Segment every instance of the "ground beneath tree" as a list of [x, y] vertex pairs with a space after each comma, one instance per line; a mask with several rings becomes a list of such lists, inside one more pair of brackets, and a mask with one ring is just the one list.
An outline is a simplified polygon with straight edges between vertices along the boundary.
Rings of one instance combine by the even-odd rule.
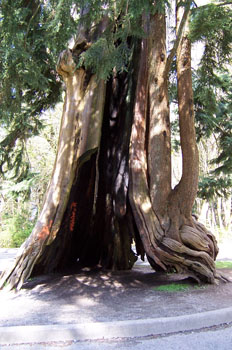
[[[220, 309], [232, 306], [232, 283], [220, 283], [220, 285], [203, 285], [199, 287], [189, 279], [184, 279], [184, 276], [173, 274], [163, 274], [155, 273], [146, 263], [138, 262], [132, 271], [113, 272], [92, 270], [86, 269], [80, 272], [72, 274], [68, 271], [65, 275], [55, 274], [38, 277], [24, 284], [23, 290], [16, 292], [0, 291], [0, 326], [42, 325], [63, 324], [128, 320], [176, 316]], [[156, 290], [158, 286], [172, 283], [181, 283], [189, 287], [183, 291], [170, 292]], [[232, 269], [223, 269], [224, 274], [232, 279]]]

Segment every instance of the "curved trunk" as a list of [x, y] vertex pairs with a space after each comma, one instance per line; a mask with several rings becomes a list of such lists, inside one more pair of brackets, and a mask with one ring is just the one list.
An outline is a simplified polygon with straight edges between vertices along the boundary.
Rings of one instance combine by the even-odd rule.
[[[204, 280], [214, 284], [217, 275], [214, 263], [218, 250], [214, 236], [192, 217], [192, 207], [197, 193], [198, 175], [198, 154], [195, 137], [191, 72], [191, 66], [190, 43], [187, 37], [186, 26], [178, 47], [177, 58], [177, 65], [179, 108], [181, 145], [183, 157], [183, 173], [181, 181], [175, 189], [171, 191], [171, 178], [170, 173], [171, 165], [170, 156], [171, 152], [170, 141], [168, 95], [166, 77], [165, 18], [165, 13], [157, 13], [150, 20], [148, 39], [143, 39], [141, 46], [142, 54], [140, 60], [140, 67], [136, 94], [134, 118], [131, 139], [131, 155], [130, 160], [131, 174], [130, 197], [137, 226], [147, 255], [152, 266], [156, 270], [162, 269], [166, 270], [170, 269], [187, 274], [197, 280]], [[177, 29], [184, 12], [182, 7], [178, 6], [177, 19]], [[144, 18], [145, 31], [148, 30], [147, 19]]]
[[[181, 264], [174, 267], [179, 271], [185, 271], [191, 275], [196, 279], [204, 280], [213, 283], [217, 276], [214, 263], [218, 250], [214, 236], [192, 217], [192, 208], [197, 194], [199, 165], [195, 131], [191, 68], [191, 45], [188, 36], [188, 17], [187, 19], [180, 43], [177, 49], [177, 67], [179, 120], [181, 145], [183, 164], [183, 170], [182, 177], [179, 183], [169, 196], [168, 211], [170, 219], [170, 226], [168, 230], [167, 238], [165, 238], [165, 246], [178, 254], [183, 260]], [[177, 1], [177, 31], [184, 14], [184, 9], [181, 1]]]

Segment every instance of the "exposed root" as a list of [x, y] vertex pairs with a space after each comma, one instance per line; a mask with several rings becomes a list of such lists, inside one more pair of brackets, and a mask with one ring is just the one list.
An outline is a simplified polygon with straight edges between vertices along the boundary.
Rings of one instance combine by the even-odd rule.
[[210, 253], [210, 248], [208, 240], [202, 240], [202, 233], [198, 230], [196, 228], [185, 225], [185, 227], [184, 225], [180, 231], [180, 234], [182, 242], [188, 247], [192, 249], [200, 251], [204, 251]]
[[211, 251], [213, 254], [213, 258], [216, 259], [217, 255], [219, 251], [219, 250], [216, 239], [212, 232], [208, 230], [207, 230], [205, 226], [196, 220], [193, 220], [194, 223], [198, 231], [202, 232], [203, 234], [207, 236], [209, 245], [210, 245]]
[[[194, 279], [199, 283], [201, 282], [207, 282], [213, 284], [217, 283], [219, 280], [228, 281], [228, 278], [222, 274], [216, 271], [215, 262], [216, 256], [218, 252], [218, 248], [216, 240], [211, 232], [210, 232], [202, 225], [197, 222], [194, 222], [194, 226], [184, 225], [181, 228], [179, 235], [181, 242], [168, 237], [168, 231], [163, 238], [159, 240], [159, 235], [155, 236], [155, 233], [149, 242], [153, 245], [151, 250], [159, 259], [162, 263], [162, 267], [165, 266], [167, 270], [173, 268], [179, 273], [185, 274]], [[158, 261], [152, 255], [149, 261]], [[155, 263], [150, 265], [155, 269], [156, 269]]]
[[232, 282], [232, 278], [231, 278], [227, 276], [223, 273], [222, 272], [217, 270], [215, 276], [215, 278], [219, 281], [221, 281], [225, 283], [230, 282]]

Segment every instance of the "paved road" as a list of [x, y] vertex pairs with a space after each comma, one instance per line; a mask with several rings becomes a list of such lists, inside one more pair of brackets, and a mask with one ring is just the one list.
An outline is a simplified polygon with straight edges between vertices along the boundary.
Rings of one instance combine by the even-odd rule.
[[178, 333], [178, 334], [158, 336], [152, 336], [144, 338], [118, 339], [112, 339], [108, 341], [101, 340], [78, 342], [73, 341], [71, 342], [35, 343], [8, 345], [4, 346], [5, 345], [0, 346], [0, 350], [56, 350], [60, 349], [67, 350], [146, 350], [184, 350], [188, 349], [195, 350], [232, 350], [232, 324], [229, 325], [225, 325], [221, 327], [208, 329], [195, 332]]

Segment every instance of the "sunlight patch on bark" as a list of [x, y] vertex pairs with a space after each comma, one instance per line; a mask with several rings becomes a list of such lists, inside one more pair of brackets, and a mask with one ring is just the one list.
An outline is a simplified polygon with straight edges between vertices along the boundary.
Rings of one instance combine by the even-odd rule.
[[161, 133], [167, 129], [164, 127], [163, 120], [159, 120], [157, 121], [155, 122], [157, 123], [153, 123], [153, 126], [150, 131], [150, 138], [152, 138], [156, 136], [161, 134]]
[[151, 203], [149, 200], [147, 200], [141, 204], [141, 207], [144, 212], [144, 213], [148, 213], [151, 209], [152, 208]]

